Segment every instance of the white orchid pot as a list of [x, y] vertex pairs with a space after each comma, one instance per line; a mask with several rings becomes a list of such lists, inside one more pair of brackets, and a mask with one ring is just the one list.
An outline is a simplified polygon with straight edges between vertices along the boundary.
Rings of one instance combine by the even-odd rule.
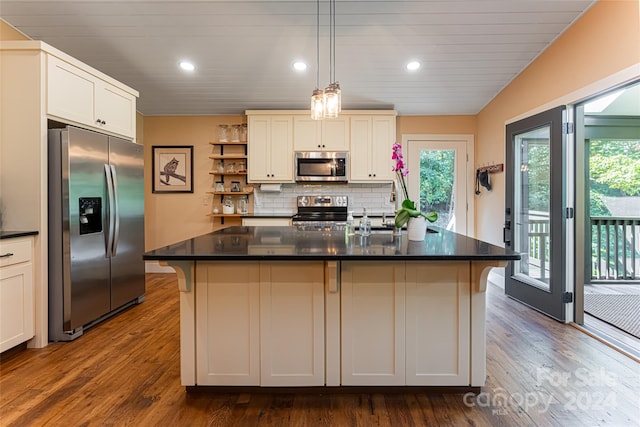
[[427, 225], [427, 221], [425, 217], [420, 216], [418, 217], [413, 217], [409, 218], [407, 225], [407, 229], [408, 239], [411, 241], [423, 241], [425, 237], [426, 233]]

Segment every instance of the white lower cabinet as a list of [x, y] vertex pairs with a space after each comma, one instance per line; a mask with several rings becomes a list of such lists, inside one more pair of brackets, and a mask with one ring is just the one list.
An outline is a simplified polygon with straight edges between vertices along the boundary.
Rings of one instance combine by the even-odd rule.
[[195, 294], [196, 330], [196, 380], [198, 385], [243, 386], [403, 386], [470, 386], [470, 308], [471, 304], [470, 263], [466, 261], [430, 262], [396, 262], [344, 261], [340, 264], [317, 261], [221, 262], [197, 262]]
[[430, 263], [406, 262], [406, 384], [420, 386], [470, 386], [470, 269], [469, 262]]
[[196, 359], [197, 385], [203, 385], [256, 386], [260, 384], [260, 319], [259, 264], [255, 262], [203, 262], [197, 264], [195, 297], [196, 311]]
[[34, 292], [33, 269], [33, 237], [22, 237], [20, 238], [8, 239], [0, 241], [0, 353], [34, 337]]
[[260, 326], [261, 348], [261, 386], [321, 386], [325, 384], [324, 355], [324, 262], [280, 262], [260, 263]]
[[388, 263], [356, 262], [342, 262], [341, 271], [341, 300], [342, 346], [341, 362], [342, 374], [342, 385], [405, 385], [405, 300], [404, 263]]
[[198, 385], [289, 386], [324, 386], [324, 262], [231, 262], [205, 262], [196, 264], [196, 368]]
[[468, 386], [470, 382], [470, 268], [468, 262], [427, 263], [411, 262], [393, 262], [373, 264], [369, 262], [343, 262], [341, 278], [342, 352], [342, 385], [435, 385]]

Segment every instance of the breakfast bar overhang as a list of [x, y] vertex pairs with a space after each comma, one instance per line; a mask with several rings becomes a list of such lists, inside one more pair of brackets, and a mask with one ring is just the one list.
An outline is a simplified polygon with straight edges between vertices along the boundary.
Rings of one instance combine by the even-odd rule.
[[438, 228], [430, 229], [423, 241], [409, 241], [406, 235], [375, 231], [369, 236], [345, 235], [344, 231], [306, 231], [290, 227], [236, 227], [227, 228], [147, 252], [143, 259], [159, 261], [177, 271], [180, 296], [181, 383], [185, 386], [333, 387], [364, 386], [431, 386], [482, 387], [486, 377], [486, 354], [485, 333], [487, 276], [492, 267], [502, 267], [521, 256], [507, 249]]

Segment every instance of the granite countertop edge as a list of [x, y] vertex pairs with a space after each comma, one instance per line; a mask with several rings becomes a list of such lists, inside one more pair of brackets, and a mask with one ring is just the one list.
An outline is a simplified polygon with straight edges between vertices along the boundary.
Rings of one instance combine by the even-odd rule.
[[237, 226], [227, 228], [199, 236], [146, 252], [143, 256], [144, 261], [237, 261], [248, 260], [257, 261], [276, 260], [359, 261], [405, 260], [430, 261], [511, 261], [520, 259], [520, 255], [510, 250], [472, 238], [441, 229], [426, 234], [424, 241], [409, 241], [405, 232], [400, 238], [389, 233], [375, 233], [365, 240], [359, 235], [348, 237], [342, 232], [299, 231], [294, 227]]

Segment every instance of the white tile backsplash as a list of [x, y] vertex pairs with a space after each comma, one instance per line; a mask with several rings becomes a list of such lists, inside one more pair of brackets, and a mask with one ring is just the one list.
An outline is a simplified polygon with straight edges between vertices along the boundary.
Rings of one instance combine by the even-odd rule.
[[297, 210], [296, 201], [296, 196], [313, 194], [330, 195], [346, 195], [349, 199], [349, 210], [353, 210], [355, 216], [361, 216], [364, 207], [370, 216], [380, 216], [384, 213], [391, 216], [396, 206], [390, 201], [391, 191], [391, 184], [384, 184], [345, 184], [323, 185], [297, 184], [282, 184], [280, 192], [263, 192], [256, 185], [254, 204], [254, 210], [256, 214], [295, 214]]

